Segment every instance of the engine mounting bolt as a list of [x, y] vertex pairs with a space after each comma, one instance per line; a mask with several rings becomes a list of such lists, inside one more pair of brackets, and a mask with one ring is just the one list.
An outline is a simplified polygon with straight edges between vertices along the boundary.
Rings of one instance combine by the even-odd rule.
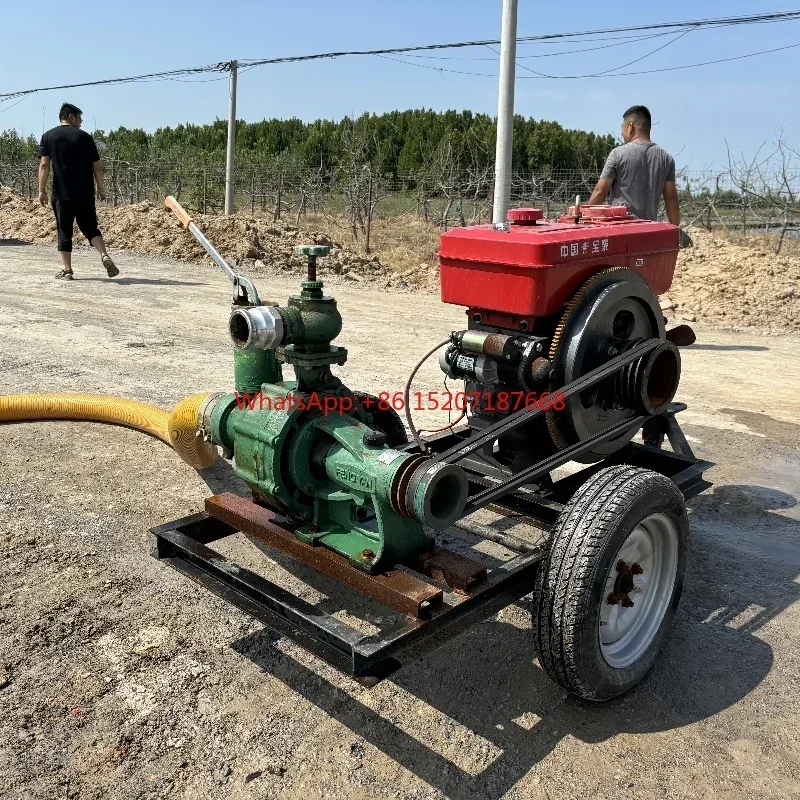
[[633, 563], [635, 564], [631, 565], [630, 571], [632, 575], [639, 575], [643, 574], [643, 568], [637, 563]]
[[607, 599], [607, 603], [611, 605], [615, 605], [619, 603], [619, 599], [613, 592], [608, 595]]
[[617, 572], [624, 574], [629, 573], [631, 569], [624, 560], [621, 560], [617, 563], [616, 568]]
[[365, 561], [371, 561], [375, 559], [375, 554], [373, 550], [369, 549], [363, 549], [360, 554], [360, 558]]
[[630, 597], [626, 595], [626, 596], [622, 598], [621, 602], [621, 606], [625, 608], [630, 608], [634, 606], [634, 602], [630, 599]]

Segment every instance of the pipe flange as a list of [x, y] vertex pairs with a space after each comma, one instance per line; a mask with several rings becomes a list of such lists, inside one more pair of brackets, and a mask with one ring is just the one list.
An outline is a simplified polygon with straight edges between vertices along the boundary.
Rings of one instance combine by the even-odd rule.
[[197, 427], [200, 434], [205, 438], [211, 439], [211, 416], [215, 407], [217, 402], [227, 393], [224, 392], [216, 392], [210, 394], [203, 400], [198, 409]]

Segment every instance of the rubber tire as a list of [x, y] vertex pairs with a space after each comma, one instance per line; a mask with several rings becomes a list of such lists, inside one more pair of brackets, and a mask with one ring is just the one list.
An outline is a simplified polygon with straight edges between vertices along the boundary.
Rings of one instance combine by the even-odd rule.
[[[626, 465], [600, 469], [580, 487], [560, 514], [537, 575], [533, 608], [533, 629], [541, 666], [553, 680], [571, 693], [590, 701], [604, 701], [625, 693], [637, 685], [652, 666], [670, 625], [681, 596], [688, 552], [689, 525], [682, 494], [671, 480], [656, 472]], [[653, 513], [661, 513], [672, 519], [678, 534], [678, 563], [672, 598], [657, 633], [643, 655], [630, 666], [620, 669], [611, 667], [603, 658], [599, 638], [599, 619], [606, 577], [623, 542], [641, 520]]]

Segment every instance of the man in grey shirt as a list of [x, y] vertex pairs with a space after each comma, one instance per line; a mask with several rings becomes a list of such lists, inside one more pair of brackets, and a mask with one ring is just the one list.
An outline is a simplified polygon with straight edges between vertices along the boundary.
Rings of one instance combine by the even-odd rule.
[[608, 195], [612, 205], [624, 203], [632, 214], [642, 219], [657, 220], [659, 201], [663, 198], [669, 223], [679, 226], [680, 216], [675, 176], [675, 162], [670, 154], [650, 140], [651, 114], [645, 106], [637, 105], [628, 109], [623, 116], [621, 134], [625, 144], [617, 147], [609, 154], [600, 177], [587, 205], [602, 205]]

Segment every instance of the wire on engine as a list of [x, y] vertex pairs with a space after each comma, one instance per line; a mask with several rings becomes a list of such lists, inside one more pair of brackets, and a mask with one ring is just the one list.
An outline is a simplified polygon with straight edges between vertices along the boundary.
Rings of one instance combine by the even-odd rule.
[[427, 447], [421, 438], [420, 434], [413, 422], [411, 414], [410, 397], [410, 393], [412, 382], [417, 372], [427, 359], [442, 347], [450, 343], [450, 339], [447, 338], [429, 350], [416, 364], [413, 368], [406, 382], [404, 390], [404, 410], [409, 429], [413, 438], [422, 452], [426, 451]]

